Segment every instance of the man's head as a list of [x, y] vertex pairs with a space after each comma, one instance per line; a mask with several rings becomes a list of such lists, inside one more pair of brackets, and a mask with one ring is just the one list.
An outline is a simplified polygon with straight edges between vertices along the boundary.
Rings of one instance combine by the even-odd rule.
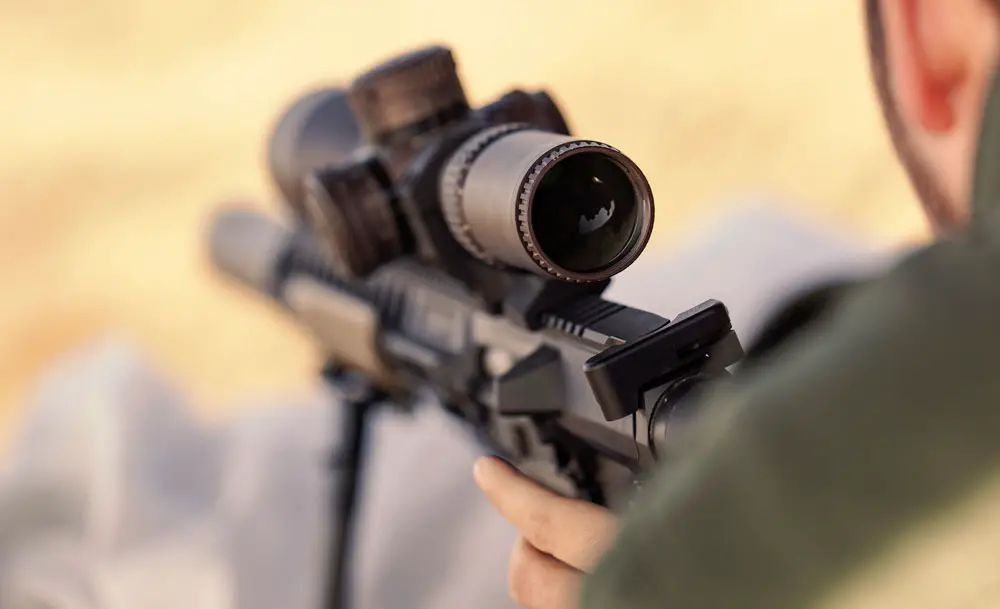
[[1000, 0], [866, 0], [873, 75], [893, 143], [936, 230], [943, 232], [962, 225], [969, 218], [972, 177], [984, 102], [991, 86], [1000, 47]]

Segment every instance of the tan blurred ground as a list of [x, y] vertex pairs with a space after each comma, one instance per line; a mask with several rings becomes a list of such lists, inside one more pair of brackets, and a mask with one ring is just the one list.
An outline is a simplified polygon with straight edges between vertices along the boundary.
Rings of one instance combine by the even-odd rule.
[[269, 190], [260, 163], [263, 140], [278, 110], [306, 87], [343, 78], [375, 60], [417, 44], [442, 41], [456, 48], [471, 96], [481, 102], [512, 86], [547, 86], [557, 94], [578, 132], [616, 144], [647, 169], [658, 197], [659, 247], [726, 196], [773, 192], [821, 218], [885, 241], [923, 234], [924, 229], [883, 137], [865, 72], [859, 2], [840, 0], [605, 0], [484, 2], [377, 0], [94, 0], [90, 2], [1, 0], [0, 7], [0, 274], [0, 402], [8, 416], [38, 371], [57, 354], [111, 328], [124, 329], [158, 358], [163, 368], [205, 402], [277, 387], [307, 378], [311, 366], [309, 344], [263, 307], [214, 283], [202, 263], [201, 222], [218, 199], [237, 195], [263, 200]]

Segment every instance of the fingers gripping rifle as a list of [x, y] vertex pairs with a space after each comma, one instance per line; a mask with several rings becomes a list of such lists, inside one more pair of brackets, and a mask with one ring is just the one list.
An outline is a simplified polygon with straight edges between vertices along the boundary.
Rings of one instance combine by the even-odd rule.
[[[356, 79], [347, 90], [331, 89], [302, 98], [280, 120], [270, 144], [270, 170], [293, 216], [286, 224], [249, 211], [226, 211], [216, 218], [211, 238], [213, 261], [224, 274], [270, 298], [310, 331], [332, 364], [327, 379], [360, 404], [382, 399], [413, 406], [427, 393], [476, 431], [487, 445], [541, 483], [564, 494], [618, 509], [663, 453], [674, 425], [687, 416], [690, 393], [737, 362], [744, 354], [723, 304], [708, 300], [671, 320], [602, 299], [611, 278], [637, 259], [653, 231], [653, 200], [647, 181], [635, 163], [610, 145], [573, 138], [557, 106], [547, 94], [515, 91], [479, 109], [469, 107], [450, 50], [433, 46], [387, 62]], [[342, 595], [342, 581], [331, 594]]]

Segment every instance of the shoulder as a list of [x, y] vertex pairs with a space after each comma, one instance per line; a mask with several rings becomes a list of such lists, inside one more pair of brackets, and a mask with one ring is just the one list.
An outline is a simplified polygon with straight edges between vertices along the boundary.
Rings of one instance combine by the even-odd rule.
[[[619, 541], [587, 585], [588, 608], [621, 606], [627, 598], [657, 607], [667, 598], [684, 607], [765, 606], [774, 609], [806, 605], [826, 598], [861, 578], [892, 548], [913, 537], [996, 482], [1000, 466], [1000, 410], [996, 404], [1000, 386], [994, 343], [1000, 335], [1000, 242], [987, 230], [977, 229], [917, 251], [888, 272], [846, 296], [826, 316], [782, 344], [766, 361], [718, 392], [707, 407], [713, 415], [704, 417], [703, 441], [692, 444], [690, 453], [667, 465], [627, 517]], [[635, 573], [648, 572], [656, 564], [655, 583], [633, 586]]]

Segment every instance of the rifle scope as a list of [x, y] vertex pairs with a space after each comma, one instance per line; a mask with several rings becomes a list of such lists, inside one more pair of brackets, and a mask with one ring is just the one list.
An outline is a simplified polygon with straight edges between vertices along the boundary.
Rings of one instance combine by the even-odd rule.
[[[346, 90], [328, 89], [300, 98], [278, 121], [269, 145], [271, 175], [289, 206], [322, 236], [336, 269], [351, 277], [363, 277], [394, 257], [420, 251], [419, 242], [433, 239], [433, 233], [445, 233], [475, 258], [496, 268], [515, 268], [567, 282], [584, 283], [605, 280], [624, 270], [638, 258], [652, 234], [654, 209], [650, 185], [638, 166], [618, 150], [600, 142], [572, 137], [557, 104], [544, 92], [526, 93], [517, 89], [476, 110], [470, 107], [450, 49], [431, 46], [378, 65], [356, 79]], [[413, 187], [422, 180], [433, 188]]]

